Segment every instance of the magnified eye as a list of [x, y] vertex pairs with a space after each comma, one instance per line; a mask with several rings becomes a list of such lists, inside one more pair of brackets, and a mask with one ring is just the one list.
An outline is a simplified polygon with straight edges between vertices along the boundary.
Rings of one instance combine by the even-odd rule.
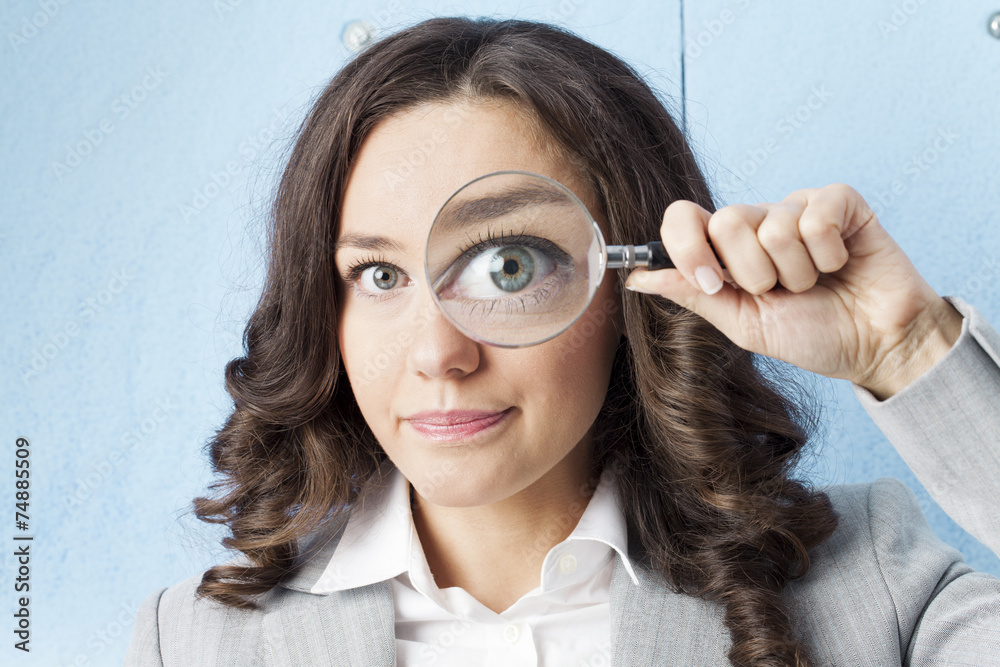
[[462, 295], [470, 297], [490, 297], [519, 292], [535, 285], [551, 274], [555, 268], [555, 262], [544, 253], [536, 249], [517, 245], [487, 249], [473, 258], [455, 281], [455, 287]]

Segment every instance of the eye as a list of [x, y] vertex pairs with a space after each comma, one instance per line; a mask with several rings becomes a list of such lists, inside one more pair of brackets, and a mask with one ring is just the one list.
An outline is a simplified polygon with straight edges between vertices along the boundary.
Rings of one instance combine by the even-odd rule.
[[369, 285], [373, 285], [377, 290], [386, 291], [392, 289], [397, 283], [399, 279], [399, 274], [398, 270], [391, 266], [378, 264], [380, 265], [372, 265], [366, 268], [361, 272], [359, 277], [365, 289]]
[[349, 265], [342, 278], [355, 294], [362, 298], [380, 300], [391, 297], [398, 293], [399, 288], [408, 286], [409, 282], [406, 272], [391, 263], [375, 257], [371, 257]]
[[476, 298], [486, 298], [512, 294], [534, 287], [552, 273], [556, 267], [554, 261], [544, 253], [536, 249], [520, 245], [509, 245], [496, 248], [490, 248], [480, 253], [470, 260], [465, 268], [453, 283], [457, 295]]

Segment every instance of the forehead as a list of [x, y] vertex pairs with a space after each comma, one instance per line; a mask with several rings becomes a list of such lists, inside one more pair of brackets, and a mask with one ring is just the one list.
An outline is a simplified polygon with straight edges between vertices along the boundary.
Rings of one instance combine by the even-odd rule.
[[395, 114], [378, 124], [364, 142], [350, 174], [342, 207], [338, 235], [365, 233], [395, 234], [404, 245], [423, 240], [438, 210], [453, 193], [471, 180], [489, 172], [508, 169], [526, 170], [549, 176], [570, 188], [594, 212], [591, 193], [573, 165], [561, 156], [554, 141], [538, 127], [530, 116], [511, 102], [475, 102], [429, 103]]

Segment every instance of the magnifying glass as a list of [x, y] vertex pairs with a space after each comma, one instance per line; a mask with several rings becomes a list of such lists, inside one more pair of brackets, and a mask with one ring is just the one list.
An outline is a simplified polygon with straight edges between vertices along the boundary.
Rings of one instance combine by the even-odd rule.
[[549, 177], [527, 171], [507, 170], [485, 174], [464, 185], [443, 204], [431, 226], [426, 247], [426, 276], [438, 306], [453, 324], [467, 336], [482, 343], [513, 348], [533, 345], [549, 340], [566, 330], [586, 311], [607, 269], [643, 267], [654, 270], [674, 267], [660, 242], [651, 242], [644, 245], [606, 245], [601, 230], [574, 192]]

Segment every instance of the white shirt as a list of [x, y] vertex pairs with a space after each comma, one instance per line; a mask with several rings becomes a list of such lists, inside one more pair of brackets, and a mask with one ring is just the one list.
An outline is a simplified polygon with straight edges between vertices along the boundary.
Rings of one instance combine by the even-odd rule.
[[536, 667], [561, 665], [594, 666], [610, 664], [610, 585], [617, 551], [634, 583], [639, 584], [627, 554], [627, 534], [624, 516], [615, 494], [615, 474], [605, 470], [576, 527], [564, 541], [551, 548], [544, 558], [539, 585], [498, 615], [459, 587], [437, 588], [413, 523], [410, 505], [409, 481], [387, 460], [388, 483], [374, 491], [352, 511], [339, 545], [311, 592], [328, 593], [390, 580], [393, 591], [397, 665], [448, 666], [492, 665]]

